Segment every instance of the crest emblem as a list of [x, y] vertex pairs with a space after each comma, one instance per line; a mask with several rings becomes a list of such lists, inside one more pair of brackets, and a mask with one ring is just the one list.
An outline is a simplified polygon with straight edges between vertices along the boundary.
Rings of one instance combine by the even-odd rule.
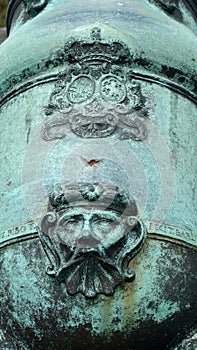
[[124, 43], [116, 41], [102, 42], [99, 28], [93, 28], [91, 39], [86, 41], [78, 40], [72, 40], [66, 45], [65, 49], [68, 53], [68, 58], [71, 65], [67, 70], [60, 74], [54, 90], [50, 97], [49, 103], [45, 110], [47, 117], [42, 131], [42, 135], [45, 140], [50, 140], [65, 137], [67, 133], [71, 131], [78, 136], [84, 138], [98, 138], [107, 137], [113, 134], [117, 134], [118, 138], [122, 140], [130, 138], [137, 141], [141, 141], [145, 139], [146, 135], [146, 130], [145, 121], [147, 112], [144, 107], [145, 100], [141, 92], [140, 83], [133, 79], [132, 72], [128, 67], [131, 57], [129, 49]]

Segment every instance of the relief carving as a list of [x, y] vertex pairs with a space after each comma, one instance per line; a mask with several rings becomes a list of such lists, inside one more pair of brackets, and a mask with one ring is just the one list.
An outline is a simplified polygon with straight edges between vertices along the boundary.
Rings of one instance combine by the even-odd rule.
[[145, 100], [142, 94], [140, 84], [132, 77], [132, 71], [126, 66], [131, 59], [130, 51], [125, 44], [118, 42], [102, 42], [99, 29], [95, 27], [92, 31], [92, 38], [88, 41], [81, 41], [74, 40], [68, 43], [65, 50], [69, 52], [69, 60], [72, 64], [66, 71], [60, 74], [54, 90], [50, 97], [49, 103], [45, 110], [45, 112], [48, 117], [43, 127], [42, 134], [44, 140], [50, 140], [64, 137], [71, 131], [81, 138], [100, 138], [109, 136], [115, 133], [121, 140], [130, 138], [137, 141], [141, 141], [145, 139], [146, 135], [146, 129], [145, 122], [147, 113], [144, 107]]
[[108, 184], [88, 183], [87, 184], [69, 185], [56, 189], [50, 196], [49, 211], [42, 219], [39, 231], [40, 239], [51, 264], [47, 269], [48, 275], [56, 278], [61, 282], [65, 283], [67, 292], [71, 295], [78, 293], [82, 293], [87, 297], [94, 297], [100, 293], [107, 295], [112, 295], [116, 287], [126, 281], [131, 282], [135, 277], [135, 272], [128, 267], [129, 262], [141, 249], [145, 240], [146, 234], [146, 229], [138, 217], [137, 207], [135, 201], [129, 198], [126, 193], [118, 188]]

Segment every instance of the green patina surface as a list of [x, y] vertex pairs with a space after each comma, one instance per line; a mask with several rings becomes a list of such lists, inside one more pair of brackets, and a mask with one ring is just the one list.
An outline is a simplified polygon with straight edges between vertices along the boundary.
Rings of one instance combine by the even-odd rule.
[[[1, 248], [1, 318], [3, 350], [11, 350], [12, 344], [18, 348], [42, 350], [85, 349], [89, 347], [93, 349], [152, 349], [163, 350], [174, 346], [195, 326], [196, 316], [195, 243], [196, 235], [195, 193], [196, 151], [195, 133], [196, 127], [196, 107], [195, 103], [196, 83], [196, 35], [191, 26], [180, 23], [147, 1], [102, 2], [53, 0], [45, 7], [46, 1], [31, 2], [25, 1], [30, 18], [22, 26], [20, 16], [11, 30], [10, 37], [0, 47], [1, 63], [4, 68], [0, 74], [2, 103], [0, 137], [1, 143], [0, 226], [7, 239], [6, 246]], [[119, 192], [120, 201], [115, 197], [103, 208], [103, 183], [125, 191]], [[70, 184], [74, 182], [77, 186], [70, 194], [51, 192], [58, 183]], [[124, 138], [119, 137], [118, 131], [124, 118], [130, 129], [125, 131]], [[123, 50], [124, 55], [113, 55], [111, 50], [115, 49], [114, 40]], [[125, 202], [131, 206], [133, 219], [129, 222], [125, 210]], [[107, 277], [101, 289], [99, 282], [104, 268]], [[143, 140], [137, 137], [138, 128], [146, 131]], [[135, 270], [136, 278], [128, 282], [128, 273]], [[148, 228], [149, 234], [144, 243], [145, 231], [143, 221]], [[41, 227], [40, 238], [34, 235], [37, 226]], [[91, 258], [84, 263], [81, 257], [90, 253]], [[83, 265], [80, 274], [75, 259]], [[81, 196], [91, 207], [85, 208]], [[50, 261], [52, 265], [47, 272], [53, 276], [45, 274]], [[110, 294], [105, 286], [113, 286]], [[80, 192], [80, 183], [87, 184]], [[106, 200], [111, 193], [108, 186]], [[23, 227], [28, 230], [19, 235]], [[36, 227], [27, 226], [33, 221]], [[94, 289], [96, 294], [88, 294]], [[71, 43], [77, 46], [76, 52]]]
[[[144, 1], [135, 0], [131, 9], [129, 1], [124, 1], [121, 6], [113, 2], [109, 5], [103, 6], [96, 0], [93, 11], [93, 4], [89, 2], [81, 3], [81, 7], [85, 6], [86, 14], [78, 13], [79, 9], [75, 2], [68, 2], [63, 4], [61, 1], [49, 3], [45, 10], [38, 15], [35, 19], [29, 21], [12, 33], [5, 44], [1, 54], [2, 65], [5, 62], [7, 68], [4, 75], [4, 71], [1, 77], [1, 93], [3, 94], [11, 88], [17, 83], [24, 82], [25, 79], [50, 70], [59, 65], [60, 67], [68, 62], [68, 52], [65, 52], [64, 47], [71, 36], [74, 28], [80, 28], [76, 34], [81, 36], [81, 38], [87, 38], [87, 32], [91, 30], [93, 23], [98, 24], [102, 27], [102, 35], [107, 37], [111, 35], [120, 40], [125, 39], [131, 50], [131, 56], [130, 67], [138, 71], [145, 70], [154, 75], [155, 74], [164, 79], [168, 78], [177, 85], [195, 94], [196, 90], [196, 55], [194, 43], [196, 37], [194, 32], [185, 26], [173, 20], [164, 14], [155, 7]], [[38, 40], [32, 41], [30, 33], [28, 29], [29, 27]], [[58, 28], [54, 24], [52, 19], [56, 17], [58, 24]], [[23, 50], [17, 43], [19, 39], [23, 44]], [[116, 31], [117, 25], [121, 26], [121, 31]], [[38, 7], [44, 4], [45, 1], [39, 2]], [[139, 21], [144, 21], [145, 25], [142, 27]], [[37, 52], [36, 63], [34, 57], [34, 52]], [[169, 36], [172, 42], [169, 47]], [[99, 20], [97, 20], [97, 13], [99, 12]], [[50, 45], [50, 54], [47, 50]], [[131, 12], [130, 19], [127, 15]], [[129, 25], [132, 30], [127, 30]], [[62, 36], [58, 35], [61, 30]], [[175, 45], [177, 50], [172, 49]], [[80, 29], [81, 22], [84, 23]], [[18, 60], [18, 57], [22, 57], [22, 59]], [[11, 56], [8, 52], [12, 52]]]

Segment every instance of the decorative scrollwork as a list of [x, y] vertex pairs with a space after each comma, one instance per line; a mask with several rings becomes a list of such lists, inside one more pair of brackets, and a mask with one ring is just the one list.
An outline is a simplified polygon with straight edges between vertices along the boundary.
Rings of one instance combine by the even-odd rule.
[[69, 59], [73, 64], [64, 72], [60, 74], [54, 90], [50, 97], [49, 103], [45, 110], [48, 117], [45, 123], [42, 131], [42, 135], [45, 140], [50, 140], [64, 137], [70, 130], [77, 135], [84, 138], [91, 138], [106, 137], [111, 135], [115, 132], [121, 140], [129, 138], [140, 141], [146, 137], [145, 117], [147, 113], [144, 107], [145, 100], [141, 92], [141, 87], [139, 83], [133, 79], [132, 71], [127, 68], [126, 63], [130, 62], [131, 56], [129, 50], [124, 43], [116, 42], [102, 42], [99, 29], [95, 27], [92, 31], [92, 37], [90, 41], [71, 40], [66, 46], [66, 50], [69, 50]]
[[143, 224], [139, 219], [137, 215], [137, 209], [135, 201], [129, 198], [126, 193], [111, 185], [94, 183], [95, 184], [82, 184], [66, 186], [65, 188], [59, 188], [50, 195], [49, 211], [43, 218], [40, 226], [39, 235], [45, 251], [51, 263], [47, 268], [47, 272], [50, 276], [55, 277], [61, 282], [65, 283], [67, 292], [71, 295], [81, 293], [90, 298], [94, 297], [100, 293], [107, 295], [112, 295], [116, 287], [126, 281], [131, 282], [135, 277], [135, 272], [128, 267], [130, 261], [139, 251], [142, 247], [146, 236], [146, 230]]

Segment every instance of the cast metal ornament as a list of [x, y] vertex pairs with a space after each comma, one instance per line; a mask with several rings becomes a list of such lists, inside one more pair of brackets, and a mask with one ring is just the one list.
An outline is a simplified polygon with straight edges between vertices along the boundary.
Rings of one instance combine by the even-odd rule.
[[187, 25], [188, 23], [185, 14], [186, 11], [190, 13], [196, 23], [196, 20], [197, 2], [194, 0], [147, 0], [152, 4], [153, 4], [158, 7], [168, 15], [174, 19]]
[[49, 276], [56, 277], [59, 282], [65, 283], [68, 294], [73, 295], [77, 293], [82, 293], [87, 297], [92, 298], [101, 293], [107, 295], [113, 295], [116, 287], [126, 281], [131, 282], [135, 277], [135, 273], [128, 266], [131, 259], [139, 252], [143, 245], [146, 237], [146, 228], [137, 216], [137, 209], [135, 201], [128, 198], [125, 192], [111, 185], [94, 183], [95, 184], [88, 184], [68, 185], [64, 188], [60, 187], [50, 195], [49, 211], [42, 219], [39, 230], [39, 236], [46, 254], [47, 254], [51, 265], [47, 267], [47, 273]]
[[45, 122], [42, 131], [42, 136], [45, 141], [66, 137], [64, 136], [71, 131], [78, 136], [84, 138], [100, 138], [109, 136], [116, 133], [119, 139], [132, 139], [138, 141], [144, 140], [146, 136], [146, 129], [145, 122], [147, 113], [144, 107], [145, 100], [141, 92], [140, 84], [133, 79], [132, 72], [127, 66], [128, 62], [132, 59], [128, 47], [123, 43], [117, 41], [105, 42], [101, 40], [100, 32], [99, 28], [93, 28], [92, 33], [91, 40], [79, 40], [73, 39], [66, 45], [65, 50], [69, 52], [69, 60], [72, 64], [67, 70], [60, 74], [56, 83], [48, 105], [45, 110], [46, 115], [50, 116]]
[[48, 0], [23, 0], [24, 3], [26, 7], [26, 11], [30, 16], [31, 17], [35, 17], [38, 13], [44, 9], [44, 7], [48, 4]]
[[179, 10], [180, 13], [179, 6], [179, 0], [149, 0], [149, 2], [154, 4], [159, 7], [168, 14], [172, 15], [175, 11]]

